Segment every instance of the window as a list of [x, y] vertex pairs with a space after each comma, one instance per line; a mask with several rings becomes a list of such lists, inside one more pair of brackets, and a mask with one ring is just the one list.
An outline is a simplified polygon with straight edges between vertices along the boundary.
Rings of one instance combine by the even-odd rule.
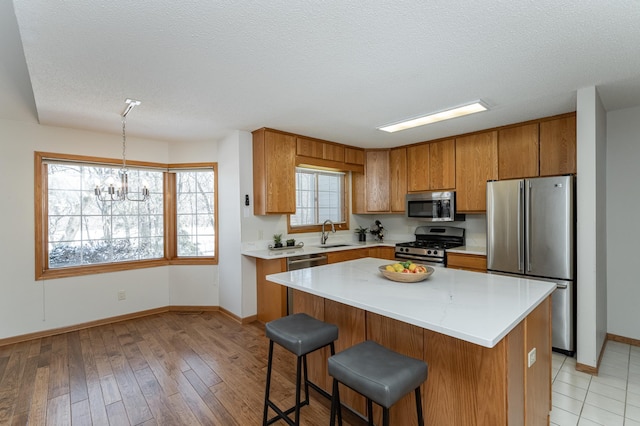
[[216, 247], [214, 192], [214, 173], [210, 171], [176, 171], [176, 185], [177, 203], [176, 207], [177, 221], [177, 257], [198, 256], [214, 256]]
[[127, 201], [99, 201], [95, 195], [95, 186], [119, 181], [120, 163], [116, 160], [36, 152], [36, 190], [35, 194], [36, 220], [36, 278], [53, 278], [171, 264], [215, 264], [217, 248], [217, 213], [215, 163], [176, 165], [128, 162], [128, 184], [134, 198], [143, 185], [149, 189], [150, 197], [146, 202]]
[[302, 168], [296, 168], [296, 213], [289, 216], [289, 225], [290, 231], [307, 232], [315, 229], [328, 219], [337, 224], [343, 224], [337, 229], [348, 229], [348, 224], [346, 218], [345, 173]]
[[134, 201], [106, 202], [98, 200], [94, 193], [95, 181], [102, 182], [118, 175], [119, 168], [69, 163], [53, 163], [47, 165], [47, 206], [48, 216], [47, 229], [48, 251], [48, 264], [51, 269], [74, 266], [101, 264], [122, 261], [149, 259], [159, 259], [164, 257], [163, 203], [162, 172], [151, 170], [128, 170], [129, 182], [132, 189], [138, 188], [137, 182], [146, 181], [151, 195], [149, 200], [143, 203]]

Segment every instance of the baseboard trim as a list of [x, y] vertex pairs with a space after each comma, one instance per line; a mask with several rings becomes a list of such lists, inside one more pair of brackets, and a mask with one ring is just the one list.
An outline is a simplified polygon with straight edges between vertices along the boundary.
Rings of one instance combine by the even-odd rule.
[[247, 324], [253, 322], [257, 320], [257, 315], [255, 315], [243, 318], [236, 315], [229, 311], [224, 308], [220, 307], [219, 310], [222, 313], [226, 315], [235, 321], [241, 324]]
[[607, 333], [605, 341], [599, 355], [596, 368], [591, 366], [579, 363], [576, 363], [576, 370], [579, 371], [598, 376], [599, 367], [608, 341], [613, 341], [628, 344], [632, 346], [640, 347], [640, 340], [638, 339], [630, 338], [609, 333]]
[[640, 347], [640, 340], [617, 335], [609, 333], [607, 333], [607, 340], [610, 340], [631, 345]]
[[163, 307], [150, 309], [136, 312], [102, 319], [73, 325], [69, 326], [46, 330], [0, 339], [0, 347], [35, 339], [48, 337], [65, 333], [128, 320], [168, 312], [186, 312], [190, 313], [203, 312], [221, 312], [241, 324], [247, 324], [257, 320], [257, 315], [242, 318], [219, 306], [203, 306], [181, 305], [171, 305]]

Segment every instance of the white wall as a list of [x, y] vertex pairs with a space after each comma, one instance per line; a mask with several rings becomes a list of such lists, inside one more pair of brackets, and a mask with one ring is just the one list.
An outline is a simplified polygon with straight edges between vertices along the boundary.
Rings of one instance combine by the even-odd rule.
[[221, 160], [218, 164], [218, 213], [219, 227], [218, 231], [220, 251], [218, 268], [219, 274], [219, 288], [220, 306], [239, 317], [243, 317], [242, 306], [242, 277], [241, 244], [241, 211], [242, 207], [239, 171], [241, 158], [240, 154], [241, 146], [241, 131], [235, 131], [220, 142], [218, 148], [218, 155]]
[[607, 116], [607, 199], [607, 276], [608, 332], [617, 335], [640, 340], [640, 291], [637, 254], [637, 246], [640, 239], [640, 228], [635, 222], [636, 215], [640, 210], [640, 189], [638, 185], [640, 174], [640, 105], [632, 108], [609, 112]]
[[[34, 123], [0, 119], [0, 180], [6, 190], [3, 196], [4, 207], [0, 212], [1, 233], [0, 258], [0, 339], [92, 321], [173, 304], [190, 305], [216, 304], [215, 283], [214, 267], [161, 267], [42, 281], [34, 281], [34, 151], [41, 151], [116, 158], [121, 158], [121, 141], [118, 134], [106, 134], [45, 126]], [[166, 163], [172, 161], [171, 155], [177, 152], [178, 148], [169, 149], [169, 143], [128, 137], [128, 157], [132, 159]], [[206, 154], [185, 153], [178, 161], [217, 161], [210, 148]], [[118, 290], [127, 291], [126, 301], [117, 301]], [[207, 283], [203, 279], [213, 276]]]
[[595, 86], [578, 90], [577, 97], [577, 245], [577, 361], [582, 364], [595, 367], [606, 336], [607, 324], [606, 229], [606, 211], [605, 207], [606, 195], [606, 115]]

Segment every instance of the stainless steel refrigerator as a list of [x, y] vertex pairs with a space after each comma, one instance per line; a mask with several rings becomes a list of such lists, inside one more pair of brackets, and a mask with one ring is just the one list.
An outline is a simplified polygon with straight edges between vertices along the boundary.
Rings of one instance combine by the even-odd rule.
[[552, 348], [572, 355], [575, 350], [575, 295], [576, 291], [575, 278], [575, 188], [573, 176], [558, 176], [526, 179], [487, 182], [487, 268], [490, 273], [519, 276], [553, 282], [558, 285], [552, 296]]

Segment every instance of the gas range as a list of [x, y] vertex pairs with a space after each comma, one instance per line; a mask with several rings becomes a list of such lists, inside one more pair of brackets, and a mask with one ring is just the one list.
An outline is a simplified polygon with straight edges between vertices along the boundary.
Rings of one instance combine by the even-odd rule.
[[395, 257], [398, 259], [406, 259], [415, 260], [424, 263], [439, 266], [446, 266], [446, 249], [452, 248], [464, 245], [464, 228], [440, 226], [419, 226], [415, 232], [416, 240], [411, 242], [399, 243], [395, 245]]

